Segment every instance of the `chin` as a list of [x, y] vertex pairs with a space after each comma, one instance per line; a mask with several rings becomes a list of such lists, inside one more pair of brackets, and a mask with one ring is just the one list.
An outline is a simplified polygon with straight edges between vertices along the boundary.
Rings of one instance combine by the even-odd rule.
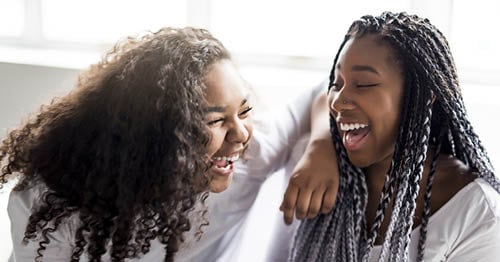
[[225, 191], [230, 185], [232, 180], [232, 176], [226, 178], [220, 179], [222, 178], [214, 178], [210, 183], [210, 191], [213, 193], [219, 193]]
[[348, 154], [349, 159], [351, 163], [355, 166], [359, 168], [365, 168], [371, 165], [370, 161], [367, 160], [362, 158], [357, 157], [353, 157], [353, 156]]

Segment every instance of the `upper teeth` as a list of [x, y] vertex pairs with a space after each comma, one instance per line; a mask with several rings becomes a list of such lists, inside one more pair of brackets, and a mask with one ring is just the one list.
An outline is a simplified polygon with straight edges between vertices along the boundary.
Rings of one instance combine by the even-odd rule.
[[213, 157], [212, 159], [216, 161], [229, 161], [234, 162], [238, 160], [239, 159], [239, 155], [239, 154], [232, 157], [223, 156], [219, 157]]
[[349, 124], [347, 123], [340, 123], [340, 127], [342, 131], [348, 131], [363, 128], [367, 127], [369, 125], [364, 124], [354, 123]]

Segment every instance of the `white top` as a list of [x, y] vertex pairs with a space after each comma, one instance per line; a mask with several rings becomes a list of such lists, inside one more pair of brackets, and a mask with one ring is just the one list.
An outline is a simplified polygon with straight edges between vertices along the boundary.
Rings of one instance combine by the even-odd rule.
[[[444, 205], [429, 218], [424, 255], [424, 261], [436, 262], [440, 261], [457, 262], [500, 262], [500, 195], [488, 184], [482, 179], [478, 178], [464, 187], [458, 192]], [[289, 249], [293, 233], [297, 225], [289, 227], [283, 226], [277, 227], [278, 231], [274, 233], [275, 242], [269, 251], [266, 261], [277, 262], [287, 261]], [[418, 242], [420, 234], [420, 226], [413, 230], [410, 241], [409, 254], [410, 261], [416, 261]], [[374, 262], [378, 261], [382, 246], [375, 246], [372, 250], [369, 261]]]
[[[283, 167], [287, 162], [294, 144], [310, 130], [310, 110], [312, 102], [319, 92], [326, 91], [326, 81], [322, 84], [310, 89], [293, 101], [284, 109], [271, 116], [266, 116], [266, 122], [259, 126], [259, 130], [254, 130], [254, 136], [246, 153], [247, 161], [241, 161], [237, 163], [232, 184], [226, 191], [216, 194], [210, 194], [206, 202], [209, 209], [208, 216], [209, 225], [202, 228], [204, 233], [199, 241], [192, 239], [193, 232], [188, 232], [186, 240], [177, 254], [175, 261], [230, 261], [236, 255], [242, 235], [246, 218], [262, 184], [268, 176]], [[9, 199], [8, 212], [11, 222], [11, 232], [13, 243], [13, 253], [9, 261], [24, 262], [33, 261], [39, 244], [31, 242], [26, 246], [21, 243], [33, 203], [39, 200], [40, 190], [44, 186], [40, 186], [21, 192], [12, 192]], [[75, 219], [70, 222], [62, 224], [57, 232], [53, 233], [51, 241], [44, 253], [43, 261], [68, 261], [71, 253], [75, 228]], [[139, 261], [162, 261], [164, 255], [163, 246], [157, 241], [152, 241], [150, 251]], [[194, 225], [192, 229], [197, 230], [198, 226]], [[83, 255], [81, 261], [87, 261]], [[102, 260], [107, 260], [105, 255]]]
[[[292, 224], [286, 225], [283, 218], [283, 213], [276, 209], [276, 212], [274, 220], [273, 230], [270, 243], [265, 253], [264, 262], [284, 262], [288, 261], [288, 257], [295, 232], [300, 224], [300, 220], [294, 218]], [[283, 183], [283, 187], [280, 191], [276, 189], [282, 196], [285, 191], [296, 164], [300, 159], [305, 150], [310, 137], [307, 135], [300, 140], [296, 144], [293, 149], [287, 164], [284, 169]]]
[[[424, 254], [424, 261], [483, 262], [495, 262], [500, 261], [500, 195], [488, 184], [482, 179], [478, 178], [464, 187], [458, 192], [444, 205], [429, 218]], [[410, 261], [416, 261], [418, 242], [420, 234], [420, 226], [413, 230], [409, 246], [409, 255]], [[381, 246], [375, 246], [372, 251], [369, 261], [377, 261], [381, 250]]]

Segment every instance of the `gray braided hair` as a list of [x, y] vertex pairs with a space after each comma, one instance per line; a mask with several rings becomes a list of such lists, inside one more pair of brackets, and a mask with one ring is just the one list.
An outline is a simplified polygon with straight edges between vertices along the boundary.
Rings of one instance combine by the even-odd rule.
[[352, 24], [335, 58], [330, 75], [330, 87], [335, 81], [335, 68], [341, 51], [348, 39], [361, 37], [367, 34], [376, 34], [394, 49], [398, 63], [402, 66], [404, 79], [403, 104], [400, 128], [391, 165], [387, 173], [373, 225], [370, 229], [366, 228], [365, 212], [367, 201], [367, 187], [363, 171], [351, 164], [343, 145], [334, 120], [330, 119], [331, 131], [338, 159], [340, 176], [339, 191], [334, 209], [329, 213], [303, 222], [296, 233], [290, 256], [290, 261], [367, 261], [384, 218], [384, 214], [393, 198], [390, 221], [382, 247], [379, 261], [408, 261], [408, 251], [418, 192], [428, 148], [432, 146], [436, 148], [426, 186], [417, 259], [422, 262], [425, 244], [430, 207], [431, 190], [437, 159], [440, 153], [451, 154], [464, 163], [500, 193], [500, 184], [485, 150], [469, 122], [462, 98], [455, 66], [447, 41], [441, 32], [426, 19], [404, 13], [383, 12], [380, 16], [364, 16]]

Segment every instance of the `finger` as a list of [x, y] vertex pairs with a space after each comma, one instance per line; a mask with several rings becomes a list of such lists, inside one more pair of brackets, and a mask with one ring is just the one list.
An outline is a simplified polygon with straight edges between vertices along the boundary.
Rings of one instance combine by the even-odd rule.
[[293, 222], [294, 210], [299, 190], [296, 186], [289, 184], [286, 191], [285, 192], [283, 200], [280, 206], [280, 209], [283, 213], [285, 224], [289, 225]]
[[308, 189], [302, 188], [299, 192], [295, 208], [295, 215], [297, 219], [301, 220], [305, 218], [306, 218], [309, 208], [311, 199], [312, 191]]
[[321, 209], [323, 200], [324, 190], [317, 190], [312, 193], [312, 194], [308, 212], [307, 214], [307, 218], [310, 219], [316, 217], [319, 213]]
[[323, 197], [323, 200], [321, 210], [322, 213], [325, 214], [329, 213], [333, 208], [334, 207], [337, 196], [338, 191], [338, 187], [333, 187], [335, 188], [328, 188], [326, 192]]

